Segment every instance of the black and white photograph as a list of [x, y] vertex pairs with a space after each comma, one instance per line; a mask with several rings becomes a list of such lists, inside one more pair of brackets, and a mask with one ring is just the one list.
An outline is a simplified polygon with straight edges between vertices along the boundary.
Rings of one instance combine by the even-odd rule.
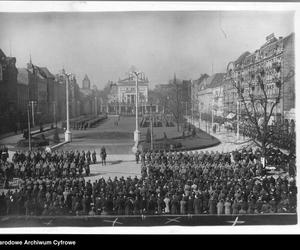
[[218, 229], [228, 232], [234, 228], [258, 231], [264, 227], [292, 229], [298, 228], [296, 125], [296, 52], [299, 5], [279, 3], [231, 3], [215, 4], [172, 2], [159, 3], [143, 2], [25, 2], [21, 3], [0, 1], [0, 232], [46, 232], [59, 233], [77, 232], [84, 233], [111, 232], [139, 233], [155, 228], [166, 233], [183, 231], [197, 233]]

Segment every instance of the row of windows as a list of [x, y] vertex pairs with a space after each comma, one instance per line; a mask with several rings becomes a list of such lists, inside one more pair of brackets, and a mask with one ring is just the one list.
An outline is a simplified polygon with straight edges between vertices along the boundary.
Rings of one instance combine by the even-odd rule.
[[[136, 87], [135, 89], [135, 86], [131, 87], [122, 87], [118, 89], [121, 91], [135, 91]], [[141, 86], [138, 87], [139, 91], [146, 91], [146, 88], [144, 87], [139, 87]]]

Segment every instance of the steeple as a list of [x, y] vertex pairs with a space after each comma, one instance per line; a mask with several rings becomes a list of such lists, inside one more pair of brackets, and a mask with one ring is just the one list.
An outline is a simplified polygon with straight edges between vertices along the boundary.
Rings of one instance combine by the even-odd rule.
[[29, 55], [30, 59], [29, 57], [29, 63], [27, 63], [27, 69], [32, 73], [34, 73], [34, 68], [35, 70], [33, 63], [32, 65], [32, 61], [31, 52]]
[[85, 89], [90, 89], [90, 80], [87, 75], [86, 73], [85, 76], [82, 82], [82, 88]]

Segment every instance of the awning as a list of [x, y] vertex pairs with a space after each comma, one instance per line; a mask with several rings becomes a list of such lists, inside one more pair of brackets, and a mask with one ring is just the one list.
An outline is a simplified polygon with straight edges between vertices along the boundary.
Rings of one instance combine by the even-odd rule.
[[229, 113], [226, 117], [226, 119], [232, 119], [237, 115], [233, 113]]

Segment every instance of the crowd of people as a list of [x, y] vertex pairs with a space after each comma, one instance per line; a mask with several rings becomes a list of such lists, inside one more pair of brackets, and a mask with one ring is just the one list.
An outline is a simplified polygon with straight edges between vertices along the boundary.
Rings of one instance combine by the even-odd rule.
[[[227, 153], [209, 152], [196, 153], [180, 152], [142, 152], [139, 156], [141, 160], [141, 177], [101, 178], [93, 182], [84, 180], [84, 176], [89, 175], [89, 165], [91, 161], [90, 153], [76, 151], [47, 153], [39, 151], [35, 152], [16, 152], [11, 163], [2, 160], [1, 167], [3, 176], [3, 166], [9, 165], [14, 170], [9, 173], [9, 178], [17, 177], [21, 179], [20, 188], [0, 195], [0, 215], [16, 214], [31, 215], [100, 215], [113, 214], [117, 215], [164, 214], [250, 214], [273, 213], [287, 213], [296, 212], [297, 189], [295, 177], [287, 174], [278, 176], [268, 175], [260, 160], [260, 151], [245, 150], [240, 152]], [[283, 161], [277, 164], [288, 166], [287, 162]]]
[[84, 151], [81, 152], [77, 151], [58, 151], [48, 152], [41, 150], [35, 151], [16, 151], [12, 158], [12, 162], [7, 161], [7, 159], [1, 159], [0, 177], [4, 180], [4, 187], [8, 187], [8, 182], [13, 178], [18, 178], [22, 180], [45, 178], [59, 178], [72, 177], [72, 178], [84, 176], [89, 176], [90, 172], [90, 163], [96, 163], [96, 152]]

